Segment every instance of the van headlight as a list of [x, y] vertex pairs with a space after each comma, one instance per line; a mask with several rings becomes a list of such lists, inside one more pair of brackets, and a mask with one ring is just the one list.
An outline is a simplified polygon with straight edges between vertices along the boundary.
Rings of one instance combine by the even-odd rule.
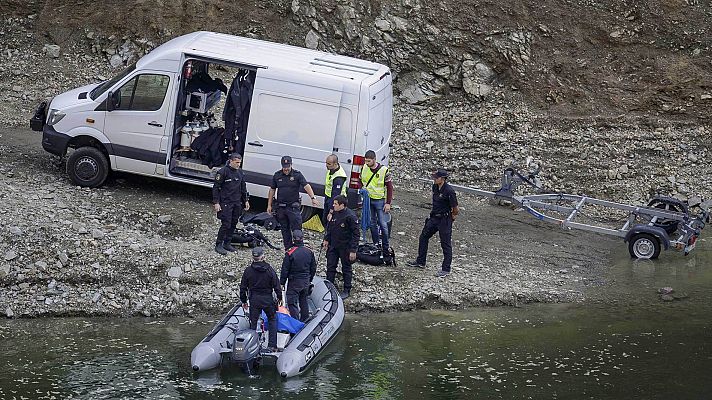
[[56, 109], [51, 109], [48, 115], [47, 121], [47, 125], [51, 126], [57, 123], [63, 118], [64, 118], [66, 114]]

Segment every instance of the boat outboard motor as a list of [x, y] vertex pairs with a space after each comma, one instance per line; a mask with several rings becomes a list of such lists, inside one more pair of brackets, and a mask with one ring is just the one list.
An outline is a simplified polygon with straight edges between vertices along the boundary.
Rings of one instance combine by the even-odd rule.
[[241, 365], [247, 374], [251, 375], [256, 366], [260, 353], [260, 348], [259, 337], [256, 331], [251, 329], [243, 329], [235, 333], [235, 337], [233, 346], [233, 350], [231, 354], [231, 360], [235, 363]]

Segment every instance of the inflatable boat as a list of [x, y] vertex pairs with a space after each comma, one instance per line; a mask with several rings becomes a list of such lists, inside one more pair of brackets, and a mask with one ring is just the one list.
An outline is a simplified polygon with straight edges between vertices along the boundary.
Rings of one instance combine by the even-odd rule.
[[308, 300], [310, 308], [310, 317], [296, 334], [278, 331], [278, 352], [267, 352], [268, 332], [260, 327], [267, 327], [267, 321], [258, 321], [257, 331], [249, 329], [248, 312], [243, 309], [241, 302], [234, 306], [213, 328], [208, 334], [191, 352], [191, 363], [193, 371], [199, 372], [227, 366], [240, 366], [249, 374], [261, 366], [265, 358], [274, 358], [277, 370], [283, 378], [299, 375], [310, 367], [319, 354], [336, 335], [342, 324], [344, 317], [343, 301], [333, 284], [320, 277], [314, 277], [312, 281], [314, 286]]

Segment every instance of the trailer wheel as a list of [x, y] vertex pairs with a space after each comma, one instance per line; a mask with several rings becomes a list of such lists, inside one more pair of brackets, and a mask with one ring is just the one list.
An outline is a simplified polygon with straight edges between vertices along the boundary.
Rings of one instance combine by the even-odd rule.
[[[675, 199], [659, 198], [655, 198], [648, 203], [648, 207], [652, 207], [667, 211], [680, 212], [687, 213], [687, 210], [682, 202]], [[654, 226], [664, 229], [668, 235], [671, 235], [677, 231], [678, 227], [679, 221], [663, 219], [654, 223]]]
[[652, 235], [647, 233], [639, 233], [634, 235], [629, 241], [629, 252], [632, 258], [641, 259], [657, 259], [661, 250], [661, 245], [659, 239]]
[[100, 150], [93, 147], [80, 147], [73, 152], [67, 159], [66, 168], [67, 173], [71, 181], [76, 185], [84, 187], [89, 187], [93, 188], [102, 185], [106, 179], [109, 171], [108, 160]]

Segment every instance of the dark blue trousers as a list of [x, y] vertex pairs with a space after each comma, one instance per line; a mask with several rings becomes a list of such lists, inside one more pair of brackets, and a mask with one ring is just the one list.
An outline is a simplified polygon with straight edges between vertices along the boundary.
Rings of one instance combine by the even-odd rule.
[[278, 205], [276, 209], [276, 214], [275, 216], [281, 227], [281, 233], [283, 238], [283, 242], [285, 250], [293, 246], [292, 235], [292, 231], [302, 229], [302, 219], [300, 210], [298, 205], [295, 207], [290, 205], [284, 206], [280, 206]]
[[271, 295], [255, 294], [249, 297], [249, 312], [250, 328], [254, 330], [257, 328], [257, 322], [263, 309], [268, 319], [268, 332], [269, 330], [268, 346], [276, 348], [277, 346], [277, 326], [276, 305]]
[[219, 229], [216, 240], [216, 245], [224, 243], [230, 243], [231, 240], [240, 217], [242, 213], [242, 205], [239, 203], [221, 203], [221, 211], [217, 213], [217, 217], [221, 222], [221, 226]]
[[352, 287], [352, 275], [353, 277], [351, 261], [349, 259], [349, 249], [345, 249], [335, 248], [330, 246], [327, 252], [326, 279], [334, 284], [338, 262], [341, 261], [344, 289], [345, 291], [349, 292]]
[[309, 309], [307, 300], [309, 287], [310, 283], [308, 279], [293, 279], [289, 278], [287, 283], [286, 298], [290, 314], [293, 318], [298, 319], [303, 322], [309, 318]]
[[451, 270], [452, 256], [452, 226], [453, 222], [450, 215], [427, 218], [419, 238], [418, 256], [416, 262], [425, 266], [429, 241], [435, 233], [439, 233], [440, 242], [444, 257], [442, 265], [442, 270], [448, 272]]

